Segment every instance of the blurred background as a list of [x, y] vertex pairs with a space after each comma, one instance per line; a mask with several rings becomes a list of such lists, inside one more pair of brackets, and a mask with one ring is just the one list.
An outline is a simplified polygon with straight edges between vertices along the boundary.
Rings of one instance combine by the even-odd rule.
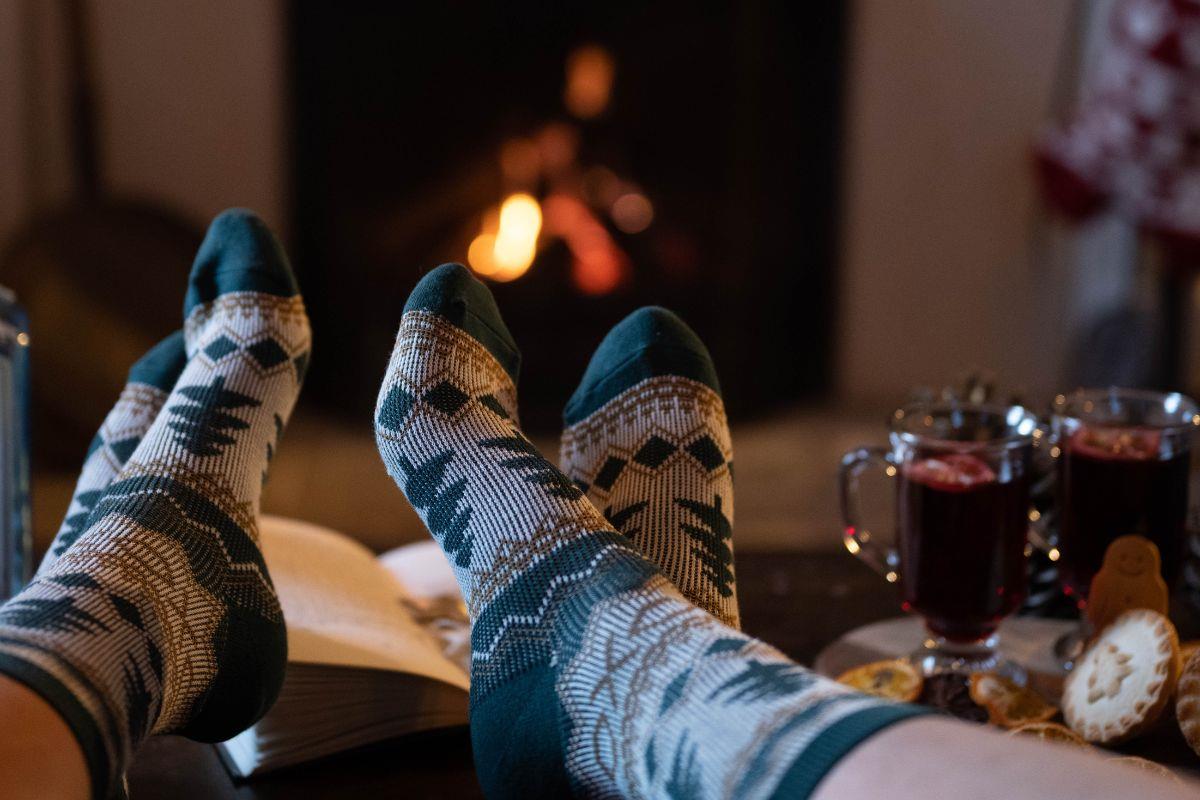
[[383, 549], [424, 535], [374, 453], [370, 414], [405, 296], [422, 273], [444, 261], [463, 261], [489, 282], [523, 351], [522, 419], [546, 453], [556, 453], [561, 408], [606, 328], [640, 305], [656, 302], [681, 312], [713, 350], [734, 425], [739, 549], [840, 548], [835, 482], [839, 455], [854, 444], [883, 441], [887, 414], [915, 390], [983, 380], [1040, 408], [1056, 393], [1083, 383], [1195, 387], [1191, 273], [1200, 194], [1189, 181], [1200, 105], [1177, 75], [1200, 54], [1199, 28], [1165, 13], [1178, 4], [1113, 0], [920, 0], [687, 2], [366, 4], [235, 0], [0, 0], [0, 283], [14, 290], [31, 315], [34, 398], [34, 511], [39, 550], [57, 529], [88, 441], [119, 391], [130, 362], [179, 323], [186, 272], [208, 219], [229, 205], [253, 207], [280, 235], [293, 259], [313, 321], [315, 346], [305, 392], [271, 474], [264, 509], [333, 526]]

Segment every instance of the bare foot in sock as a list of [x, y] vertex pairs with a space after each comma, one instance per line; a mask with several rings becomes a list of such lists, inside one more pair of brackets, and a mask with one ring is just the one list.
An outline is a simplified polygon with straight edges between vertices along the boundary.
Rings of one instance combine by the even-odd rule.
[[261, 221], [246, 211], [229, 211], [214, 220], [192, 268], [185, 305], [186, 364], [144, 435], [82, 521], [76, 520], [77, 538], [19, 595], [0, 608], [0, 673], [27, 685], [55, 709], [76, 735], [87, 762], [95, 796], [106, 796], [117, 785], [138, 743], [149, 733], [179, 732], [207, 742], [225, 739], [253, 723], [270, 707], [282, 681], [287, 641], [280, 609], [256, 540], [259, 497], [270, 458], [297, 396], [310, 351], [310, 332], [302, 301], [282, 250]]

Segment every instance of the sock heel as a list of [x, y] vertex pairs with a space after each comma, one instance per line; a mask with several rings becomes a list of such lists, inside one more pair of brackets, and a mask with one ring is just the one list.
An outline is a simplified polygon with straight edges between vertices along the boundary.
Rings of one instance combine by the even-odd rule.
[[541, 665], [502, 684], [481, 701], [472, 696], [470, 731], [477, 777], [486, 797], [522, 799], [567, 797], [572, 793], [564, 762], [564, 746], [560, 736], [562, 712], [554, 691], [554, 675], [549, 665]]
[[255, 613], [232, 607], [222, 622], [218, 634], [224, 641], [217, 651], [218, 662], [221, 666], [208, 691], [199, 701], [196, 710], [186, 726], [177, 732], [198, 742], [213, 743], [229, 739], [257, 722], [273, 705], [282, 686], [286, 666], [287, 652], [286, 630], [283, 622], [272, 623]]

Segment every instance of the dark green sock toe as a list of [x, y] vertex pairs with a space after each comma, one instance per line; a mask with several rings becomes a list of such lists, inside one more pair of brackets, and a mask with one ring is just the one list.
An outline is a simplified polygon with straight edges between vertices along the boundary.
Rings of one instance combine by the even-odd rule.
[[130, 368], [127, 382], [153, 386], [165, 392], [171, 391], [187, 360], [182, 330], [177, 330], [162, 340], [152, 348]]
[[184, 309], [185, 319], [196, 306], [214, 301], [219, 295], [231, 292], [248, 291], [285, 297], [299, 295], [297, 283], [280, 244], [264, 223], [251, 211], [244, 209], [231, 209], [223, 212], [214, 219], [198, 252], [191, 271]]
[[667, 309], [652, 306], [638, 309], [615, 326], [604, 338], [590, 361], [580, 384], [564, 408], [564, 421], [567, 426], [573, 425], [591, 415], [618, 394], [648, 378], [671, 375], [687, 378], [707, 385], [719, 394], [720, 389], [715, 369], [706, 347], [692, 330], [676, 315]]
[[441, 265], [425, 275], [413, 290], [404, 306], [404, 313], [420, 310], [436, 314], [465, 331], [486, 347], [516, 383], [521, 360], [520, 353], [512, 336], [503, 321], [492, 293], [461, 264], [450, 263]]

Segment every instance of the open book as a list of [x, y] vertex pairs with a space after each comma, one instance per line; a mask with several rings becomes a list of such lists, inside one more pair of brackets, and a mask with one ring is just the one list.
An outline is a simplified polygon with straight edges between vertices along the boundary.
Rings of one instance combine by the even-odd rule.
[[469, 624], [454, 577], [439, 548], [431, 541], [402, 547], [376, 558], [369, 550], [343, 534], [294, 520], [264, 515], [260, 524], [263, 552], [282, 605], [288, 629], [288, 665], [277, 704], [255, 726], [218, 746], [228, 766], [235, 775], [250, 776], [405, 734], [467, 724]]

